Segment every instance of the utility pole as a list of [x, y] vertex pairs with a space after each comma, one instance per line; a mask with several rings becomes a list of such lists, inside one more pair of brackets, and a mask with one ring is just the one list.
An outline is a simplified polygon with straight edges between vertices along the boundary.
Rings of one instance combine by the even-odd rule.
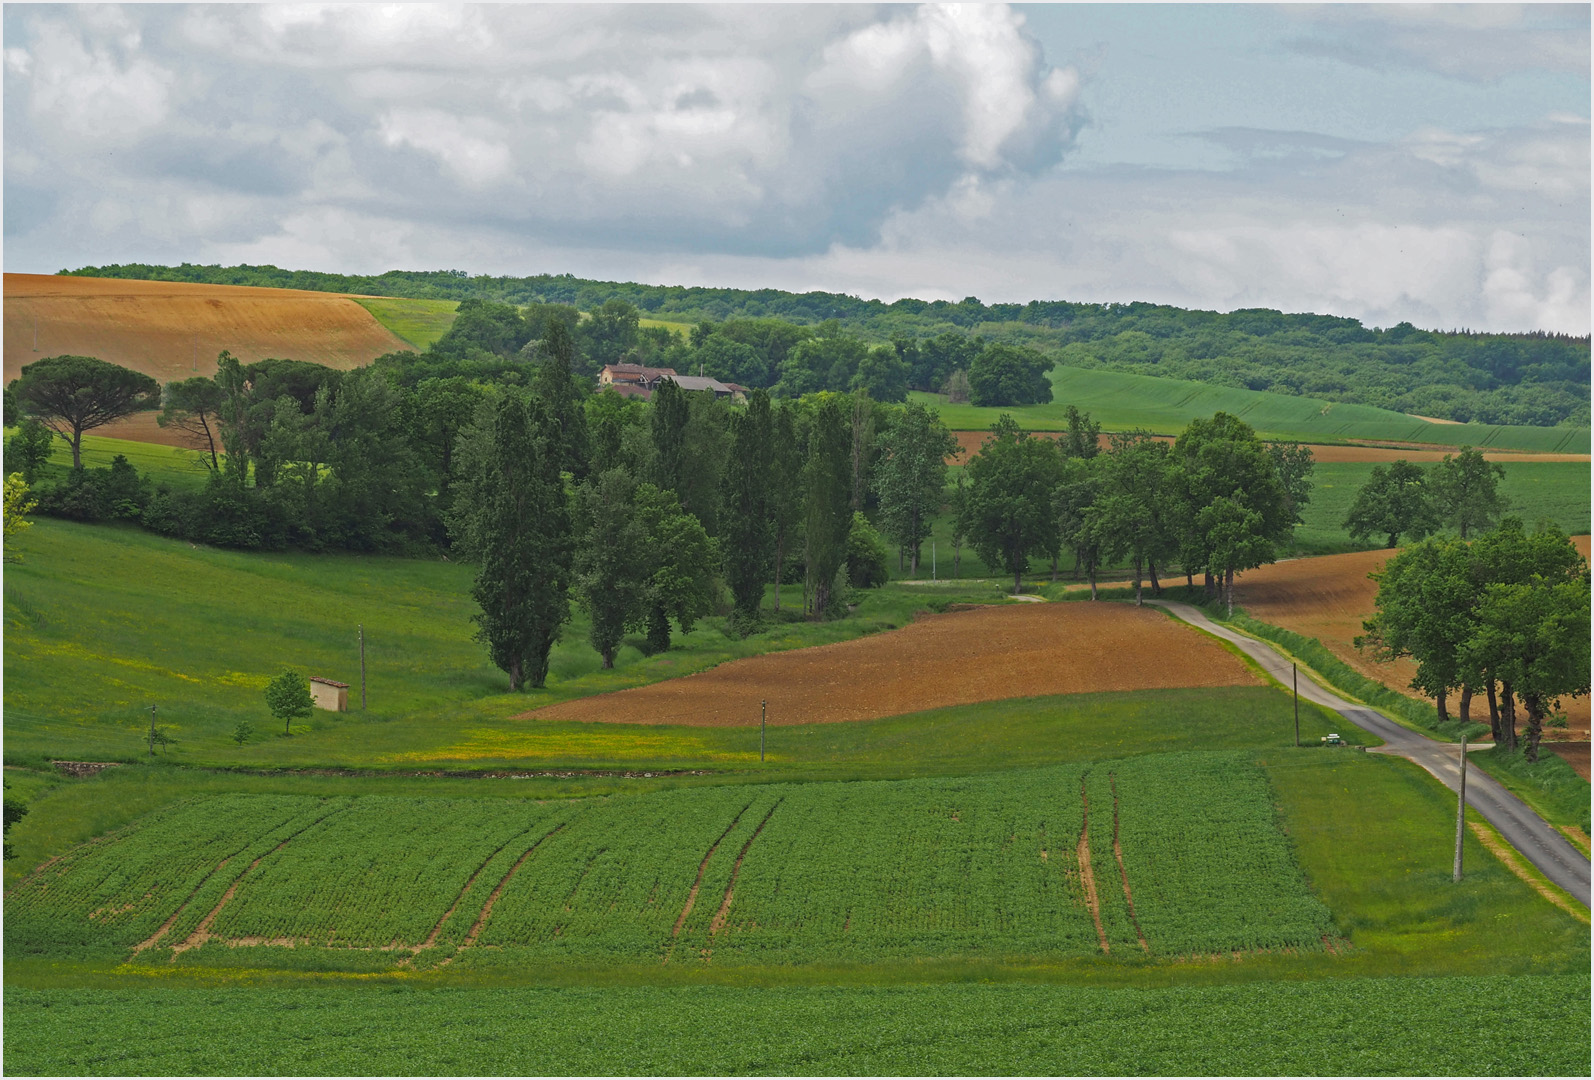
[[1296, 748], [1300, 746], [1299, 702], [1298, 681], [1298, 669], [1296, 664], [1292, 663], [1292, 679], [1294, 698], [1295, 742]]
[[1464, 727], [1460, 745], [1460, 774], [1453, 876], [1453, 881], [1459, 883], [1463, 876], [1463, 847], [1465, 800], [1467, 764], [1466, 749], [1467, 737]]
[[150, 707], [151, 719], [148, 739], [149, 741], [149, 756], [153, 759], [156, 730], [156, 715], [157, 707], [153, 703]]
[[363, 631], [363, 624], [358, 624], [360, 660], [361, 694], [361, 707], [363, 712], [366, 708], [366, 673], [365, 650]]
[[934, 539], [932, 537], [932, 581], [937, 580], [936, 563], [936, 548]]
[[765, 759], [765, 728], [767, 716], [767, 700], [761, 700], [760, 746], [760, 758], [761, 764]]

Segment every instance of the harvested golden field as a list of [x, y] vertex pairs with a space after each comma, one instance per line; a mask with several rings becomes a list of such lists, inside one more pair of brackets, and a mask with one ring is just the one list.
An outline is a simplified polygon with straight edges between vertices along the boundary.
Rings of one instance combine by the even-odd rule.
[[[1432, 447], [1408, 449], [1379, 446], [1326, 444], [1311, 444], [1316, 462], [1327, 463], [1385, 463], [1400, 459], [1415, 462], [1439, 462], [1445, 455], [1459, 452], [1457, 447]], [[1504, 462], [1586, 462], [1592, 459], [1586, 454], [1540, 453], [1501, 451], [1484, 451], [1485, 460]], [[964, 452], [960, 458], [948, 458], [948, 464], [965, 463], [979, 451], [981, 444], [991, 433], [982, 431], [954, 431], [953, 435]], [[1104, 433], [1098, 440], [1104, 450], [1108, 445], [1108, 436]], [[1056, 438], [1058, 433], [1031, 432], [1038, 436]], [[1161, 441], [1173, 442], [1172, 437], [1160, 436]]]
[[[1380, 550], [1285, 561], [1245, 572], [1236, 579], [1236, 598], [1254, 618], [1316, 639], [1353, 668], [1399, 692], [1415, 696], [1408, 686], [1416, 667], [1407, 660], [1379, 663], [1356, 651], [1352, 640], [1362, 632], [1362, 622], [1373, 614], [1377, 585], [1366, 575], [1381, 568], [1393, 551]], [[1588, 739], [1590, 729], [1590, 702], [1588, 696], [1563, 701], [1573, 739]], [[1586, 558], [1590, 554], [1590, 536], [1573, 537], [1574, 545]], [[1484, 707], [1481, 701], [1475, 707], [1474, 716]]]
[[[149, 374], [160, 382], [215, 373], [217, 353], [225, 349], [246, 363], [270, 357], [309, 361], [343, 369], [360, 366], [385, 353], [412, 348], [381, 325], [356, 301], [336, 294], [276, 289], [44, 275], [4, 274], [4, 377], [8, 382], [33, 360], [63, 354], [89, 355]], [[139, 437], [102, 429], [101, 434], [132, 438]]]
[[1156, 609], [1104, 603], [1065, 602], [976, 608], [970, 611], [923, 615], [903, 629], [850, 641], [733, 661], [704, 672], [652, 685], [562, 703], [526, 714], [527, 718], [621, 723], [726, 726], [758, 724], [760, 700], [770, 701], [770, 723], [784, 725], [867, 720], [949, 706], [1028, 696], [1142, 689], [1251, 685], [1258, 681], [1232, 653]]

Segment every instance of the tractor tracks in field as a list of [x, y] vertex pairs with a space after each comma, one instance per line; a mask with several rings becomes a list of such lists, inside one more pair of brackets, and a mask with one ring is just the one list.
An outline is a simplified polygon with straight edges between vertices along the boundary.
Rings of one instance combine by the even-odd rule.
[[[269, 851], [257, 857], [241, 872], [232, 881], [219, 901], [187, 938], [171, 947], [172, 954], [169, 962], [175, 962], [180, 953], [204, 944], [212, 938], [210, 929], [221, 912], [233, 898], [244, 879], [268, 857], [279, 852], [295, 838], [336, 815], [349, 809], [348, 805], [336, 807], [300, 828], [285, 838]], [[176, 921], [190, 901], [186, 901], [159, 932], [135, 952], [152, 946]], [[230, 857], [217, 866], [216, 871], [206, 877], [206, 881], [230, 861]], [[189, 900], [203, 887], [203, 882], [194, 891]]]
[[1082, 825], [1076, 849], [1076, 861], [1079, 868], [1084, 892], [1085, 903], [1092, 918], [1103, 954], [1110, 954], [1110, 945], [1101, 920], [1100, 906], [1091, 859], [1091, 851], [1089, 841], [1089, 802], [1086, 788], [1088, 771], [1080, 778], [1080, 793], [1083, 810]]
[[1109, 772], [1109, 783], [1113, 801], [1113, 849], [1118, 868], [1129, 918], [1144, 953], [1149, 954], [1149, 944], [1136, 915], [1132, 893], [1124, 861], [1120, 835], [1119, 799], [1116, 787], [1116, 775]]

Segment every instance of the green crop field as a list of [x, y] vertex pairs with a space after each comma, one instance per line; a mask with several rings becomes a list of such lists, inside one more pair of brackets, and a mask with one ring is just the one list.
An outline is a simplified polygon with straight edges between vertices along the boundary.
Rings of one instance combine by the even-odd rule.
[[458, 301], [377, 297], [355, 297], [356, 302], [366, 309], [384, 327], [422, 352], [444, 335], [453, 323]]
[[1239, 416], [1266, 438], [1318, 442], [1376, 441], [1462, 445], [1542, 452], [1590, 453], [1590, 428], [1436, 424], [1379, 408], [1126, 373], [1058, 366], [1051, 371], [1054, 401], [1046, 405], [991, 408], [947, 404], [941, 395], [914, 393], [911, 398], [938, 408], [944, 423], [953, 430], [985, 430], [1003, 413], [1010, 413], [1021, 427], [1034, 430], [1060, 430], [1066, 427], [1065, 410], [1069, 404], [1088, 412], [1108, 430], [1146, 429], [1159, 434], [1177, 434], [1193, 419], [1207, 417], [1220, 410]]
[[573, 802], [230, 796], [189, 801], [153, 816], [122, 836], [81, 847], [11, 892], [7, 906], [6, 947], [12, 956], [88, 954], [171, 958], [203, 966], [237, 962], [243, 943], [294, 947], [299, 965], [306, 947], [368, 951], [377, 965], [464, 957], [474, 964], [540, 965], [563, 960], [759, 964], [1016, 955], [1044, 958], [1121, 952], [1159, 956], [1265, 949], [1317, 950], [1333, 928], [1326, 908], [1310, 896], [1277, 823], [1265, 775], [1242, 753], [1188, 753], [970, 778], [717, 787]]
[[[889, 584], [831, 623], [777, 622], [745, 641], [725, 634], [717, 617], [678, 640], [678, 648], [645, 658], [633, 645], [602, 672], [579, 618], [556, 649], [547, 691], [511, 695], [471, 638], [470, 568], [439, 560], [245, 553], [191, 547], [131, 528], [43, 520], [11, 546], [5, 585], [7, 795], [30, 812], [7, 835], [5, 1067], [10, 1073], [1566, 1073], [1586, 1068], [1589, 930], [1502, 865], [1469, 831], [1464, 842], [1466, 878], [1451, 882], [1455, 796], [1407, 761], [1315, 745], [1341, 718], [1305, 704], [1297, 750], [1289, 695], [1272, 686], [1135, 691], [996, 701], [854, 723], [772, 726], [761, 762], [757, 729], [573, 724], [514, 719], [529, 707], [692, 672], [746, 654], [839, 641], [905, 624], [920, 607], [997, 599], [997, 586]], [[265, 679], [285, 664], [358, 684], [355, 626], [364, 625], [371, 708], [296, 722], [290, 737], [273, 728], [260, 697]], [[83, 780], [55, 773], [43, 759], [141, 762], [151, 703], [173, 740], [149, 763], [124, 764]], [[1508, 474], [1508, 489], [1564, 500], [1588, 469]]]
[[522, 988], [425, 989], [399, 986], [82, 989], [7, 989], [6, 1069], [19, 1075], [261, 1074], [662, 1075], [1580, 1075], [1589, 1065], [1588, 981], [1587, 973], [1550, 977], [1394, 978], [1146, 989], [1040, 986]]
[[[1509, 504], [1506, 513], [1521, 517], [1530, 529], [1542, 523], [1552, 521], [1572, 536], [1590, 531], [1590, 464], [1585, 462], [1507, 462], [1499, 490]], [[1358, 490], [1368, 482], [1374, 463], [1318, 463], [1314, 468], [1311, 501], [1301, 514], [1306, 522], [1295, 530], [1296, 549], [1307, 554], [1322, 554], [1384, 546], [1384, 537], [1373, 537], [1364, 543], [1353, 542], [1342, 525]], [[1426, 470], [1434, 468], [1430, 463], [1420, 465]]]

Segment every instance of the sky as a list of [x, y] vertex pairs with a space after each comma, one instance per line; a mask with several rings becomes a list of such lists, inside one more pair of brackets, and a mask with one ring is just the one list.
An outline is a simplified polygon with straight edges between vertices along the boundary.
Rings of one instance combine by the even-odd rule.
[[840, 292], [885, 299], [1148, 301], [1219, 310], [1262, 307], [1352, 316], [1369, 325], [1590, 333], [1590, 6], [1168, 5], [790, 6], [4, 5], [4, 270], [41, 273], [107, 263], [255, 263], [349, 273], [443, 268], [494, 274], [567, 273], [606, 280]]

